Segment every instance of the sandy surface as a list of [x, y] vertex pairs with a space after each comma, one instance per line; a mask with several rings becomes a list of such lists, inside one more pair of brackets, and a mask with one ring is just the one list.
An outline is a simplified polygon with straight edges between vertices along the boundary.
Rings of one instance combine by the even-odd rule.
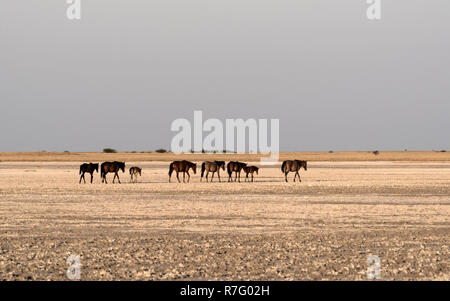
[[[373, 151], [349, 151], [307, 152], [279, 152], [279, 161], [298, 159], [313, 161], [341, 162], [374, 161], [415, 162], [445, 162], [450, 163], [450, 151], [443, 150], [427, 151], [380, 151], [375, 155]], [[172, 161], [180, 159], [180, 155], [168, 152], [167, 153], [147, 152], [136, 152], [131, 152], [106, 153], [96, 152], [0, 152], [0, 162], [90, 162], [111, 161], [115, 160], [120, 161], [137, 161], [141, 162], [160, 161]], [[268, 155], [254, 154], [232, 154], [228, 153], [222, 154], [193, 154], [190, 153], [182, 155], [183, 159], [194, 161], [216, 160], [235, 161], [260, 161], [261, 158], [268, 158]]]
[[[450, 280], [450, 162], [310, 162], [308, 171], [301, 171], [302, 183], [284, 183], [279, 166], [262, 168], [254, 183], [200, 183], [198, 172], [188, 184], [168, 183], [167, 162], [127, 162], [127, 166], [137, 165], [143, 167], [143, 175], [137, 184], [129, 184], [129, 174], [120, 174], [122, 184], [100, 184], [99, 174], [95, 174], [94, 184], [78, 185], [78, 162], [0, 162], [0, 280], [27, 279], [66, 280], [67, 258], [70, 254], [81, 256], [81, 280], [125, 279], [142, 280], [177, 279], [216, 280], [249, 280], [366, 279], [367, 257], [373, 254], [381, 258], [381, 279], [422, 280]], [[227, 178], [222, 170], [222, 181]]]

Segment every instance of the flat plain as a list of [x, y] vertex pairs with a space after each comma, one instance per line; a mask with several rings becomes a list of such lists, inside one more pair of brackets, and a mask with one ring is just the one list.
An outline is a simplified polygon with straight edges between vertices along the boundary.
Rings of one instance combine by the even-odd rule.
[[[293, 174], [289, 175], [289, 183], [285, 183], [278, 164], [262, 167], [254, 183], [227, 183], [226, 173], [221, 171], [222, 184], [215, 176], [213, 183], [200, 182], [199, 169], [189, 183], [168, 183], [168, 161], [181, 158], [172, 154], [136, 153], [101, 154], [97, 153], [0, 153], [0, 280], [66, 280], [67, 258], [71, 255], [81, 256], [81, 280], [367, 280], [366, 272], [370, 265], [367, 260], [371, 254], [380, 257], [381, 277], [385, 280], [450, 280], [450, 154], [446, 152], [382, 152], [378, 155], [368, 152], [343, 152], [339, 153], [282, 153], [280, 159], [296, 158], [309, 160], [308, 171], [301, 170], [302, 183], [292, 183]], [[85, 161], [125, 160], [128, 168], [136, 164], [144, 169], [138, 183], [131, 184], [128, 172], [119, 174], [123, 184], [101, 184], [99, 173], [94, 174], [94, 184], [79, 184], [79, 165]], [[187, 155], [181, 157], [201, 163], [205, 159], [243, 160], [259, 166], [258, 155]]]

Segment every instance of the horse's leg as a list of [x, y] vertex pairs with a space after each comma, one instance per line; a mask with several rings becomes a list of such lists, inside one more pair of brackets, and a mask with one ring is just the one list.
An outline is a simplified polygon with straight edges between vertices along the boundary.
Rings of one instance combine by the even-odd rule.
[[298, 177], [299, 182], [301, 182], [301, 179], [298, 171], [295, 173], [299, 176]]
[[92, 185], [93, 181], [93, 173], [91, 173], [91, 182], [90, 182]]
[[179, 178], [179, 172], [177, 170], [177, 178], [179, 183], [181, 183], [181, 182]]
[[118, 175], [118, 171], [117, 173], [116, 171], [113, 179], [113, 183], [115, 183], [115, 178], [117, 177], [119, 183], [120, 185], [120, 180]]
[[219, 182], [220, 183], [221, 183], [220, 174], [219, 170], [217, 171]]
[[254, 176], [252, 172], [251, 175], [251, 182], [254, 182]]
[[288, 172], [285, 171], [285, 181], [288, 182], [288, 177], [287, 179]]
[[211, 182], [210, 180], [211, 184], [213, 182], [214, 172], [212, 172]]
[[209, 171], [208, 169], [206, 172], [206, 181], [208, 184], [208, 179]]
[[238, 179], [239, 183], [241, 183], [240, 178], [241, 175], [241, 171], [238, 172], [239, 176], [238, 174]]
[[187, 183], [189, 183], [190, 179], [190, 177], [189, 170], [186, 172], [188, 176]]
[[107, 184], [106, 173], [104, 173], [104, 180], [105, 184]]
[[80, 177], [79, 184], [81, 184], [81, 182], [84, 172]]

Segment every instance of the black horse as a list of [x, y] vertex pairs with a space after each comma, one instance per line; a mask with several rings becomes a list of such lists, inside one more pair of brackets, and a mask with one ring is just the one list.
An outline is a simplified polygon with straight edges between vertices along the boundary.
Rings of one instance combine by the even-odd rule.
[[113, 180], [113, 184], [117, 176], [119, 183], [121, 183], [118, 174], [119, 170], [125, 171], [125, 162], [121, 162], [115, 161], [113, 162], [105, 162], [101, 164], [101, 171], [102, 183], [106, 183], [107, 185], [106, 174], [110, 172], [115, 174]]
[[232, 182], [232, 173], [234, 172], [236, 173], [235, 178], [235, 183], [239, 175], [239, 184], [240, 182], [240, 175], [243, 168], [247, 166], [247, 164], [245, 163], [234, 161], [230, 161], [227, 165], [227, 169], [229, 177], [228, 180], [228, 182]]
[[93, 175], [94, 171], [98, 172], [99, 163], [85, 163], [81, 165], [80, 166], [80, 170], [79, 174], [81, 175], [80, 177], [79, 184], [81, 184], [81, 181], [83, 178], [84, 182], [85, 183], [86, 183], [85, 178], [85, 173], [88, 172], [91, 176], [91, 184], [93, 181]]

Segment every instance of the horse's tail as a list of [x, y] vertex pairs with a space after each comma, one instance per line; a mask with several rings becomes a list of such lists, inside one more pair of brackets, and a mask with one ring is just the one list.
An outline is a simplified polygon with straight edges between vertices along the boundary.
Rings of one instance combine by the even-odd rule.
[[101, 168], [101, 173], [100, 171], [101, 175], [101, 178], [103, 178], [105, 171], [104, 170], [104, 166], [102, 163]]
[[227, 171], [229, 176], [231, 177], [232, 172], [231, 169], [231, 162], [229, 162], [227, 166]]
[[203, 178], [205, 169], [205, 162], [203, 162], [201, 166], [201, 178]]
[[171, 176], [173, 172], [174, 168], [173, 167], [173, 163], [171, 163], [169, 167], [169, 170], [168, 175]]
[[82, 166], [80, 166], [79, 174], [83, 173], [82, 172]]
[[281, 166], [281, 171], [284, 172], [285, 172], [286, 161], [284, 161]]
[[258, 172], [259, 168], [256, 168], [255, 170], [257, 175], [258, 175]]

